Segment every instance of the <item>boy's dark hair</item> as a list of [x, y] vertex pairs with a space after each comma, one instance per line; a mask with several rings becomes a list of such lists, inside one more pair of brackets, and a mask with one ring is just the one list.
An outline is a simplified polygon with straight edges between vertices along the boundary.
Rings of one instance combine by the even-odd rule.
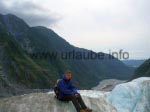
[[70, 73], [72, 72], [70, 70], [66, 70], [65, 73], [65, 74]]

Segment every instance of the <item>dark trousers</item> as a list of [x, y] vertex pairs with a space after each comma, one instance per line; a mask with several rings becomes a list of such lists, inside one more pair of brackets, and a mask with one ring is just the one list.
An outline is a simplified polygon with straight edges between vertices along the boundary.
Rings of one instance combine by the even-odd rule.
[[85, 104], [82, 99], [81, 95], [78, 93], [77, 92], [78, 96], [77, 97], [73, 94], [64, 94], [62, 97], [61, 101], [72, 101], [72, 102], [74, 105], [77, 111], [78, 112], [80, 112], [80, 110], [85, 109], [87, 108]]

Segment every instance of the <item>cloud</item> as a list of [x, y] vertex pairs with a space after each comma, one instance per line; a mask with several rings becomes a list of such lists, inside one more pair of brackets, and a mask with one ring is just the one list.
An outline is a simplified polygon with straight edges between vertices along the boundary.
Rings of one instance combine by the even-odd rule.
[[5, 14], [6, 14], [10, 13], [15, 15], [23, 19], [31, 26], [52, 26], [56, 24], [60, 19], [61, 21], [62, 16], [60, 14], [53, 12], [52, 12], [49, 10], [42, 7], [38, 4], [34, 3], [36, 2], [28, 1], [20, 1], [20, 2], [17, 0], [1, 0], [0, 3], [0, 13]]
[[149, 11], [150, 9], [150, 5], [149, 0], [0, 0], [0, 13], [12, 13], [24, 19], [29, 25], [34, 26], [39, 25], [46, 26], [51, 28], [68, 41], [72, 44], [76, 46], [84, 48], [93, 50], [98, 52], [101, 51], [108, 53], [109, 49], [117, 51], [118, 50], [123, 49], [130, 52], [132, 58], [146, 58], [150, 56], [150, 34], [149, 30], [150, 22], [150, 15]]
[[[68, 7], [69, 6], [74, 10], [67, 10], [66, 13], [68, 16], [64, 20], [59, 23], [61, 23], [61, 27], [60, 32], [65, 32], [67, 33], [62, 33], [63, 37], [64, 37], [68, 40], [75, 45], [79, 46], [79, 47], [91, 49], [95, 51], [103, 51], [107, 53], [109, 49], [117, 51], [118, 50], [123, 49], [131, 53], [131, 58], [146, 58], [150, 57], [150, 51], [149, 53], [150, 48], [149, 43], [150, 45], [150, 34], [149, 30], [150, 22], [150, 12], [149, 14], [150, 7], [149, 0], [105, 0], [107, 1], [101, 0], [74, 0], [73, 3], [68, 3]], [[81, 4], [79, 3], [82, 2]]]

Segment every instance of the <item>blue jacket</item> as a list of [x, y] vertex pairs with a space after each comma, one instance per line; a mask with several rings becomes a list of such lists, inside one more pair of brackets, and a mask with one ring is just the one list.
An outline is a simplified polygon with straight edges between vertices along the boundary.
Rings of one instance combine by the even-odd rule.
[[74, 85], [71, 80], [67, 80], [63, 74], [63, 78], [59, 80], [58, 84], [57, 85], [59, 91], [58, 94], [58, 99], [61, 99], [64, 93], [65, 94], [73, 94], [77, 93], [77, 90], [75, 86]]

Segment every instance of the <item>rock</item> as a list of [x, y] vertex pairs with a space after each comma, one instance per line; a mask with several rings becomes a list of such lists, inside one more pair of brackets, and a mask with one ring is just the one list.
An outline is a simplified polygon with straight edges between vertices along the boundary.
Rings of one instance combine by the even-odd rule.
[[106, 91], [111, 91], [116, 85], [127, 82], [124, 80], [110, 79], [105, 79], [107, 80], [102, 80], [99, 84], [99, 85], [91, 89], [95, 90]]

